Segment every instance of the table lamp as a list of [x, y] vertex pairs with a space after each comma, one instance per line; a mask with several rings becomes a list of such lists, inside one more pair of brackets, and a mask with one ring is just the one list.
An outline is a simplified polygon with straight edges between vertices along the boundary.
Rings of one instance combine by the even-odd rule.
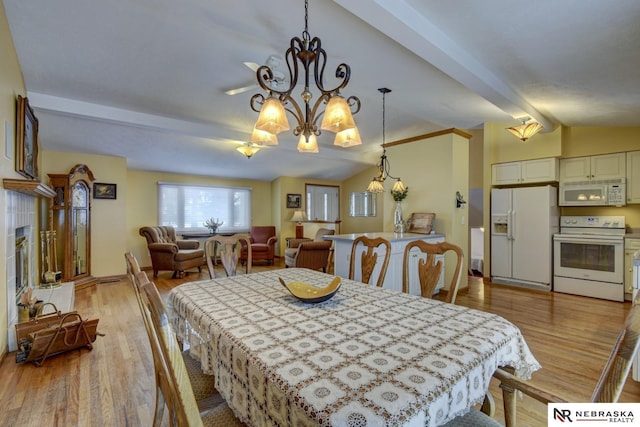
[[307, 221], [306, 211], [299, 210], [295, 211], [291, 218], [291, 221], [297, 222], [296, 227], [296, 238], [299, 239], [305, 237], [303, 236], [304, 232], [304, 228], [302, 224], [302, 221]]

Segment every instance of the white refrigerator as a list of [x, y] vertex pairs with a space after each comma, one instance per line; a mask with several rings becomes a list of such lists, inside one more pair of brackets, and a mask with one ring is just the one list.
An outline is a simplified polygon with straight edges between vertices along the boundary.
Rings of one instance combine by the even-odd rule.
[[550, 186], [492, 189], [491, 196], [491, 282], [523, 286], [537, 289], [552, 290], [552, 234], [559, 232], [559, 212], [557, 200], [557, 188]]

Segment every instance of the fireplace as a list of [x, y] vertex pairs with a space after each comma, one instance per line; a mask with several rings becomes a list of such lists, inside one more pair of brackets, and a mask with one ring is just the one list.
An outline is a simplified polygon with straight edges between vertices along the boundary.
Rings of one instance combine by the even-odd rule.
[[15, 232], [15, 296], [16, 305], [20, 302], [20, 297], [26, 290], [29, 285], [29, 274], [30, 258], [29, 253], [30, 241], [29, 237], [30, 233], [30, 226], [23, 227], [18, 227]]
[[8, 333], [9, 337], [8, 342], [10, 352], [15, 348], [15, 331], [12, 325], [17, 322], [18, 318], [17, 302], [19, 302], [20, 296], [28, 286], [33, 286], [38, 283], [36, 272], [37, 268], [37, 251], [36, 245], [37, 239], [34, 234], [36, 229], [36, 196], [16, 191], [6, 191], [6, 239], [7, 257], [6, 261], [7, 305], [7, 312], [9, 329]]

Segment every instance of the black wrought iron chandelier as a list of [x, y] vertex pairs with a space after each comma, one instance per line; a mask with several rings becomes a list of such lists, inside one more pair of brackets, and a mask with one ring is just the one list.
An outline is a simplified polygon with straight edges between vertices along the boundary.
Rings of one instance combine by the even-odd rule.
[[377, 90], [383, 94], [382, 123], [382, 141], [383, 153], [377, 166], [378, 168], [378, 176], [374, 177], [367, 188], [367, 192], [380, 193], [384, 192], [384, 181], [388, 178], [395, 179], [396, 181], [393, 186], [392, 191], [396, 191], [401, 192], [406, 190], [406, 187], [399, 177], [390, 176], [390, 165], [386, 155], [385, 140], [385, 97], [387, 93], [391, 92], [391, 90], [387, 88], [380, 88]]
[[[317, 137], [321, 134], [321, 130], [327, 130], [336, 133], [334, 144], [343, 147], [348, 147], [361, 144], [360, 136], [352, 116], [360, 110], [360, 100], [355, 95], [345, 99], [339, 92], [348, 85], [351, 70], [349, 65], [342, 63], [336, 68], [335, 75], [340, 84], [331, 90], [324, 87], [324, 73], [327, 56], [318, 37], [311, 37], [308, 31], [308, 0], [305, 0], [305, 27], [301, 38], [293, 37], [285, 54], [285, 58], [289, 72], [289, 87], [280, 91], [277, 86], [282, 84], [281, 80], [276, 82], [273, 71], [269, 66], [263, 65], [257, 69], [257, 81], [261, 88], [267, 92], [267, 98], [262, 93], [253, 95], [250, 102], [251, 108], [260, 114], [253, 130], [262, 131], [262, 137], [252, 137], [252, 142], [262, 145], [277, 145], [276, 134], [290, 130], [286, 112], [290, 113], [297, 121], [292, 134], [300, 137], [297, 149], [301, 152], [318, 152]], [[301, 94], [302, 106], [290, 95], [297, 84], [300, 71], [304, 71], [304, 89]], [[320, 94], [319, 98], [312, 103], [313, 96], [309, 87], [312, 78]], [[319, 117], [323, 117], [320, 126], [318, 126]]]

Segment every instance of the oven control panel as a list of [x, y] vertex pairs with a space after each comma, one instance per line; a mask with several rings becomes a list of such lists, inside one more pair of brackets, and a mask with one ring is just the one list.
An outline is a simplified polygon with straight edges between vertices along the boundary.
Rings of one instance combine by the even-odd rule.
[[625, 216], [562, 216], [560, 222], [561, 227], [597, 228], [624, 229], [625, 227]]

